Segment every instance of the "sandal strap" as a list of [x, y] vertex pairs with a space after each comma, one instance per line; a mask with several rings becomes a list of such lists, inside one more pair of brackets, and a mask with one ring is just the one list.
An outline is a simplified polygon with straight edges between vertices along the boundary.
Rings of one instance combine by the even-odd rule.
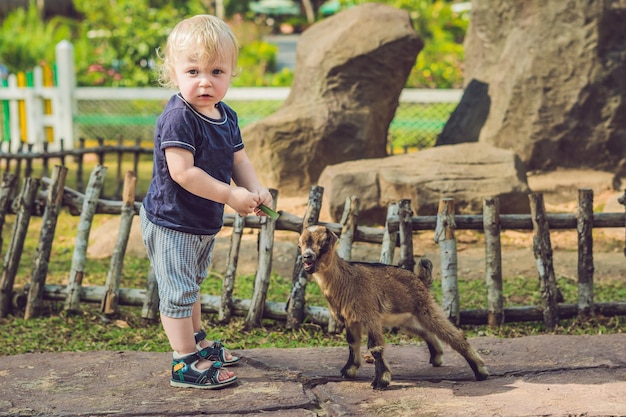
[[199, 343], [206, 338], [206, 332], [203, 330], [201, 330], [196, 333], [194, 333], [195, 343], [197, 344]]
[[233, 359], [229, 361], [226, 358], [226, 349], [222, 342], [217, 339], [213, 341], [213, 345], [202, 348], [200, 347], [199, 343], [207, 337], [206, 333], [203, 329], [194, 334], [195, 339], [199, 357], [205, 359], [213, 361], [217, 360], [221, 362], [226, 366], [234, 364], [238, 362], [240, 358], [233, 357]]
[[212, 384], [220, 384], [219, 378], [219, 374], [222, 369], [224, 369], [221, 362], [217, 361], [215, 362], [214, 362], [210, 368], [206, 369], [203, 373]]
[[197, 354], [200, 357], [209, 360], [215, 360], [225, 362], [225, 350], [223, 344], [217, 339], [212, 346], [208, 346], [198, 351]]
[[188, 365], [190, 365], [196, 362], [202, 358], [198, 355], [198, 352], [195, 352], [188, 355], [175, 359], [173, 359], [173, 366], [174, 366], [179, 363], [184, 363]]

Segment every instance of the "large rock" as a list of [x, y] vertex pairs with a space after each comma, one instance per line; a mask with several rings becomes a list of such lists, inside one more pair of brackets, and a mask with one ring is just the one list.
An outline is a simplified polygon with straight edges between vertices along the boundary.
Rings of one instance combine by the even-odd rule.
[[354, 195], [360, 199], [358, 220], [360, 224], [384, 224], [388, 204], [410, 198], [414, 215], [436, 215], [440, 198], [453, 196], [457, 214], [481, 214], [484, 197], [499, 196], [501, 213], [529, 213], [528, 189], [525, 167], [513, 152], [477, 142], [437, 147], [413, 153], [372, 160], [351, 161], [329, 166], [324, 170], [319, 179], [319, 185], [324, 187], [323, 209], [335, 222], [340, 220], [347, 197]]
[[532, 0], [519, 1], [501, 0], [473, 0], [470, 24], [465, 45], [465, 80], [477, 79], [489, 84], [491, 110], [480, 135], [480, 141], [515, 151], [529, 170], [547, 170], [559, 167], [573, 168], [614, 169], [626, 153], [626, 88], [626, 53], [624, 47], [626, 36], [626, 1], [586, 0], [558, 1]]
[[350, 160], [386, 156], [387, 133], [408, 75], [423, 44], [413, 28], [407, 12], [383, 4], [368, 3], [347, 10], [314, 25], [304, 32], [298, 43], [295, 75], [288, 98], [277, 112], [258, 122], [247, 126], [242, 131], [247, 151], [251, 156], [259, 177], [265, 185], [280, 190], [281, 195], [300, 194], [314, 184], [324, 168], [328, 165]]

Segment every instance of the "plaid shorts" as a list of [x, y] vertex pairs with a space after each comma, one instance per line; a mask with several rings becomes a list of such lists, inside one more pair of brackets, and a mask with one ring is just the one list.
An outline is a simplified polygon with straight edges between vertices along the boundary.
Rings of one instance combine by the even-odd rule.
[[142, 205], [140, 214], [142, 237], [153, 269], [155, 273], [160, 301], [159, 308], [161, 314], [173, 318], [186, 318], [192, 315], [193, 306], [199, 298], [200, 285], [207, 276], [216, 235], [197, 235], [180, 232], [157, 225], [148, 220]]

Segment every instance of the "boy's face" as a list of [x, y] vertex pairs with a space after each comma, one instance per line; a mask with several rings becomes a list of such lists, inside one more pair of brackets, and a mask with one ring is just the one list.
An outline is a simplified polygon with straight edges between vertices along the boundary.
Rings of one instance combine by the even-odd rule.
[[177, 59], [175, 63], [172, 78], [173, 83], [177, 86], [184, 99], [191, 104], [201, 113], [213, 118], [219, 117], [219, 113], [216, 113], [215, 105], [224, 98], [233, 76], [232, 60], [217, 59], [213, 62], [199, 61], [192, 58], [182, 53]]

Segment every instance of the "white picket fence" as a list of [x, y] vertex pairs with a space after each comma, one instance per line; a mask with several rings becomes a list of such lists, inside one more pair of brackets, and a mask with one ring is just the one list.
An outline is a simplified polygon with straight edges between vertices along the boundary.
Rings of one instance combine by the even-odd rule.
[[[0, 87], [0, 103], [9, 110], [0, 114], [0, 120], [9, 127], [4, 126], [0, 131], [0, 151], [6, 151], [5, 143], [10, 142], [10, 152], [16, 152], [23, 145], [29, 145], [31, 151], [42, 152], [45, 144], [48, 151], [57, 151], [61, 149], [71, 149], [77, 144], [76, 123], [78, 101], [85, 100], [166, 100], [174, 93], [171, 89], [155, 88], [77, 87], [74, 62], [74, 47], [69, 41], [61, 41], [55, 46], [57, 86], [45, 86], [43, 80], [43, 71], [40, 66], [33, 69], [33, 85], [29, 87], [18, 86], [18, 80], [15, 74], [8, 75], [8, 87]], [[459, 103], [463, 90], [453, 89], [405, 89], [400, 96], [400, 101], [410, 103]], [[290, 92], [289, 88], [260, 87], [254, 88], [234, 88], [229, 89], [225, 101], [285, 100]], [[51, 104], [46, 111], [46, 101]]]

